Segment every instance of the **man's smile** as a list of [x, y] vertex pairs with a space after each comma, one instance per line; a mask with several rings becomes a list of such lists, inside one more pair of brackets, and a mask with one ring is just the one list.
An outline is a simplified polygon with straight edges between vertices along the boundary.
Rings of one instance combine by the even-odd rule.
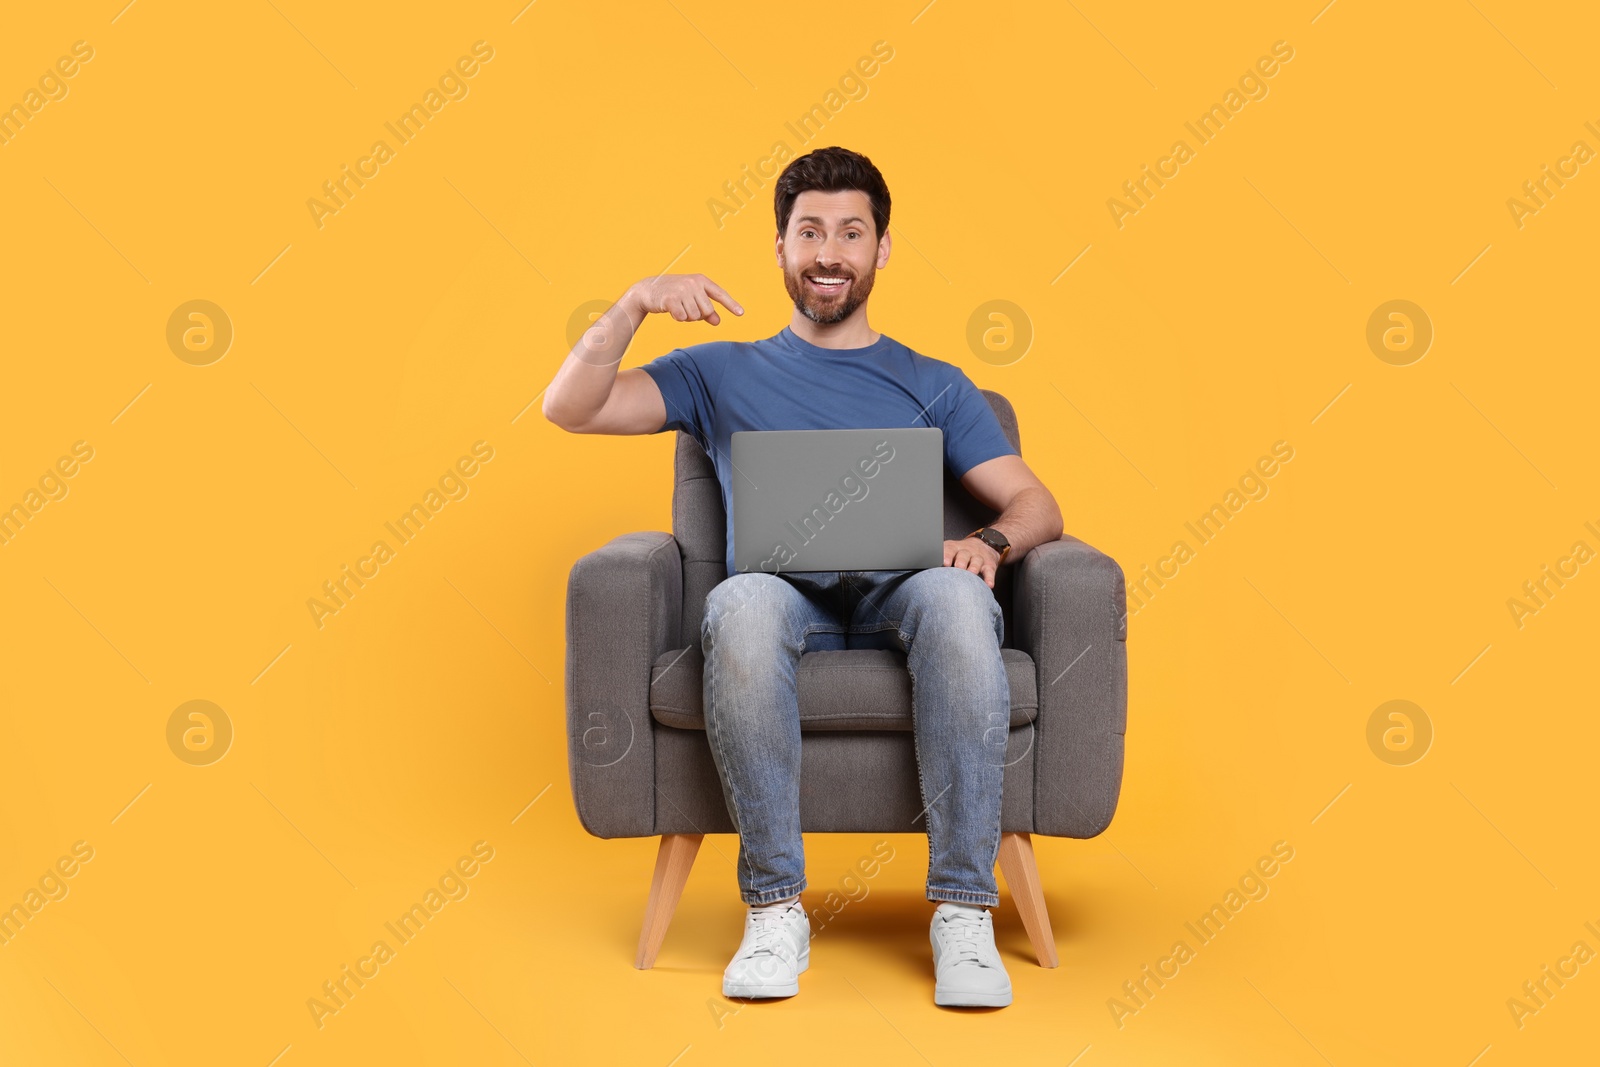
[[841, 291], [848, 285], [850, 279], [842, 275], [808, 275], [807, 280], [810, 285], [819, 292], [834, 293]]

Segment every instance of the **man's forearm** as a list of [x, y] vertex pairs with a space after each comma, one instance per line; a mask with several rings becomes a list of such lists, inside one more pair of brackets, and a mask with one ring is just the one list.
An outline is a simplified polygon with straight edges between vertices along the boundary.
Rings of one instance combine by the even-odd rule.
[[619, 299], [588, 328], [568, 355], [544, 394], [542, 410], [546, 418], [559, 424], [580, 424], [600, 411], [609, 396], [623, 358], [635, 332], [647, 314], [636, 299], [636, 287], [630, 286]]
[[1006, 562], [1017, 562], [1035, 546], [1059, 539], [1063, 531], [1063, 519], [1052, 493], [1041, 487], [1030, 487], [1019, 491], [1010, 504], [989, 526], [1004, 535], [1011, 546], [1006, 556]]

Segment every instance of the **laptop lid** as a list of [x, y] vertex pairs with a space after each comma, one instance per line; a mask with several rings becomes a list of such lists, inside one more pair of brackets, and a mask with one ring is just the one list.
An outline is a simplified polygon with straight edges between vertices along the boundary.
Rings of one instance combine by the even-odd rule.
[[817, 571], [915, 570], [943, 566], [943, 434], [939, 428], [897, 428], [743, 431], [731, 433], [734, 563], [737, 570], [778, 572]]

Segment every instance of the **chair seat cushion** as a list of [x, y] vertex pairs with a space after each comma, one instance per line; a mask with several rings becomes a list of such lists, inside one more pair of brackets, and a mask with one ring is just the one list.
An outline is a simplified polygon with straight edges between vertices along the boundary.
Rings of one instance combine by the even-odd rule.
[[[913, 722], [911, 678], [904, 653], [887, 649], [814, 650], [801, 655], [796, 674], [801, 731], [882, 730], [911, 731]], [[653, 718], [664, 726], [704, 731], [703, 690], [704, 657], [700, 646], [665, 652], [653, 664], [650, 707]], [[1011, 648], [1000, 649], [1010, 687], [1010, 726], [1014, 728], [1034, 720], [1038, 709], [1035, 662], [1026, 652]]]

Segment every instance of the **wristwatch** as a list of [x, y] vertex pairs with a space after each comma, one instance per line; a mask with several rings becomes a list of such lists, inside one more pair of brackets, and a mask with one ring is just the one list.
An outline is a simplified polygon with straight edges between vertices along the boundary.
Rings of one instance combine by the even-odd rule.
[[967, 535], [969, 538], [975, 537], [999, 553], [1001, 562], [1003, 562], [1010, 549], [1010, 544], [1007, 538], [997, 530], [990, 527], [982, 527]]

